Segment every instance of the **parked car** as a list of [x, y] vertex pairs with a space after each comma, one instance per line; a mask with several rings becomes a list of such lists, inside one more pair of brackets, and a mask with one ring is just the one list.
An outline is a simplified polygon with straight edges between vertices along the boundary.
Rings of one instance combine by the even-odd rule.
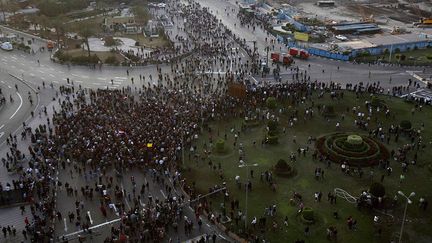
[[336, 35], [335, 38], [342, 41], [346, 41], [349, 39], [345, 36], [341, 35]]
[[1, 49], [7, 51], [12, 51], [13, 49], [13, 45], [9, 42], [3, 42], [0, 46]]

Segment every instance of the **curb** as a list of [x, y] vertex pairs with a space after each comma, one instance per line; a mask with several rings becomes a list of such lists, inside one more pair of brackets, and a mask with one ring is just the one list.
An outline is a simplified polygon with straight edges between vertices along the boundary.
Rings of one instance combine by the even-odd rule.
[[10, 76], [18, 80], [28, 87], [33, 90], [36, 94], [37, 95], [40, 93], [23, 79], [16, 76], [10, 73], [8, 73]]

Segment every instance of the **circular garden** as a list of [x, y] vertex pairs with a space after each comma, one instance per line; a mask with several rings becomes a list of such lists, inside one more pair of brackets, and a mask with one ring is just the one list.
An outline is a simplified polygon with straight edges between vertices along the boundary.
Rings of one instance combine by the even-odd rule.
[[334, 133], [319, 137], [316, 142], [316, 147], [319, 152], [333, 162], [340, 163], [346, 162], [353, 166], [359, 166], [361, 167], [377, 165], [380, 161], [386, 161], [389, 157], [389, 153], [386, 147], [380, 142], [367, 136], [344, 133]]

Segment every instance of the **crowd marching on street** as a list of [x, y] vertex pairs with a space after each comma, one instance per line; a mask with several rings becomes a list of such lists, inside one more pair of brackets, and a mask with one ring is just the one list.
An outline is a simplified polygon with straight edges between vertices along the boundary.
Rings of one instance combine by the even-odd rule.
[[[283, 131], [289, 130], [300, 122], [306, 122], [322, 111], [316, 99], [331, 95], [335, 102], [343, 99], [342, 88], [362, 97], [377, 93], [386, 94], [391, 98], [406, 93], [418, 84], [410, 82], [407, 86], [396, 86], [390, 90], [384, 89], [379, 82], [342, 85], [338, 83], [312, 80], [308, 70], [300, 70], [297, 66], [290, 67], [293, 79], [277, 81], [270, 85], [257, 85], [248, 79], [255, 72], [252, 61], [248, 59], [254, 52], [244, 39], [232, 33], [207, 9], [189, 0], [187, 5], [174, 5], [180, 9], [185, 20], [183, 30], [188, 35], [174, 38], [181, 44], [176, 54], [197, 51], [186, 58], [170, 61], [170, 72], [165, 73], [157, 65], [157, 77], [139, 73], [139, 80], [145, 85], [139, 85], [131, 78], [131, 86], [117, 90], [103, 89], [94, 90], [77, 87], [71, 82], [59, 88], [56, 98], [58, 105], [44, 108], [38, 115], [47, 121], [34, 128], [24, 123], [20, 138], [15, 134], [9, 134], [5, 144], [9, 149], [2, 159], [4, 169], [16, 173], [18, 180], [0, 182], [0, 191], [19, 190], [30, 205], [31, 217], [24, 217], [25, 229], [20, 233], [11, 225], [0, 225], [5, 239], [21, 233], [24, 240], [35, 242], [49, 242], [55, 239], [67, 241], [67, 237], [62, 237], [55, 228], [70, 224], [88, 234], [93, 233], [91, 213], [109, 220], [119, 218], [119, 225], [111, 225], [110, 234], [105, 237], [105, 242], [121, 241], [146, 242], [178, 241], [174, 236], [184, 227], [184, 235], [190, 235], [193, 230], [201, 230], [204, 220], [219, 224], [228, 215], [237, 225], [244, 220], [244, 211], [233, 191], [240, 189], [254, 193], [254, 183], [267, 183], [270, 190], [277, 192], [277, 181], [273, 179], [272, 171], [251, 171], [250, 179], [235, 178], [238, 188], [226, 188], [224, 169], [220, 164], [213, 164], [209, 157], [216, 138], [224, 136], [225, 140], [233, 141], [233, 147], [242, 151], [241, 136], [248, 131], [244, 127], [233, 128], [229, 131], [214, 131], [207, 125], [211, 121], [220, 121], [235, 117], [255, 119], [261, 121], [276, 120], [283, 111], [271, 112], [264, 107], [269, 96], [290, 101], [293, 105], [308, 101], [313, 104], [303, 113], [295, 112], [290, 118]], [[224, 198], [225, 205], [220, 212], [212, 208], [212, 197], [189, 202], [200, 194], [194, 186], [200, 182], [188, 181], [182, 176], [181, 167], [184, 158], [183, 153], [191, 160], [209, 165], [221, 179], [221, 183], [209, 189], [209, 193], [214, 193]], [[366, 110], [366, 115], [358, 118], [355, 124], [374, 137], [388, 143], [397, 140], [401, 132], [396, 129], [397, 123], [390, 127], [370, 126], [370, 119], [379, 119], [373, 114], [383, 113], [387, 119], [393, 119], [395, 112], [389, 109], [373, 110], [367, 104], [363, 107], [347, 107], [347, 112], [358, 112]], [[405, 171], [415, 168], [418, 155], [426, 148], [419, 129], [410, 132], [411, 143], [390, 152], [392, 157], [397, 158], [397, 162], [383, 161], [379, 167], [391, 176], [392, 167], [403, 166]], [[291, 155], [291, 161], [296, 161], [296, 157], [309, 156], [325, 163], [311, 172], [317, 181], [325, 181], [324, 172], [331, 169], [329, 159], [313, 151], [313, 133], [305, 144], [293, 137], [293, 142], [298, 145], [298, 150]], [[268, 224], [276, 231], [291, 224], [286, 216], [283, 222], [276, 221], [278, 204], [266, 205], [263, 215], [254, 215], [248, 223], [257, 233]], [[244, 99], [228, 95], [229, 83], [245, 83], [246, 90]], [[300, 213], [305, 206], [302, 199], [305, 195], [294, 192], [291, 202], [298, 206]], [[202, 134], [202, 129], [209, 132], [208, 142], [202, 145], [195, 143]], [[72, 206], [73, 210], [64, 210], [58, 202], [60, 194]], [[350, 230], [357, 230], [357, 220], [349, 216], [346, 223]], [[327, 229], [327, 238], [337, 238], [337, 229], [331, 225]], [[212, 232], [199, 242], [215, 242], [219, 236]], [[186, 205], [194, 208], [195, 217], [189, 217], [184, 213]], [[328, 191], [328, 202], [336, 205], [336, 195]], [[317, 203], [321, 202], [323, 192], [318, 191], [312, 195]], [[420, 207], [425, 210], [428, 204], [427, 198], [421, 197]], [[161, 188], [162, 197], [154, 195], [152, 187]], [[249, 238], [259, 243], [260, 235], [252, 233]], [[254, 141], [254, 146], [266, 146], [267, 141]], [[242, 25], [256, 26], [247, 19], [242, 19]], [[421, 110], [423, 104], [419, 101], [412, 114]], [[342, 172], [349, 171], [349, 165], [345, 164]], [[145, 180], [138, 178], [134, 172], [140, 173]], [[311, 229], [305, 227], [305, 238]], [[408, 155], [409, 151], [416, 151], [414, 156]], [[2, 202], [9, 199], [2, 196]], [[247, 55], [241, 55], [243, 49]], [[333, 216], [339, 217], [336, 211]]]

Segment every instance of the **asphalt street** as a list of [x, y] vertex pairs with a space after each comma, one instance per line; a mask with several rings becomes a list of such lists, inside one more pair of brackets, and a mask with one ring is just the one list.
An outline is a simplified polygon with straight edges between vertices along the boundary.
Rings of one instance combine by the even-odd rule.
[[[37, 109], [39, 101], [38, 95], [30, 87], [19, 81], [15, 78], [4, 72], [0, 72], [0, 86], [6, 99], [6, 103], [0, 112], [0, 144], [2, 144], [10, 134], [14, 134], [17, 129], [21, 126], [21, 124], [29, 119], [31, 115], [31, 112]], [[34, 102], [30, 103], [30, 99]]]

